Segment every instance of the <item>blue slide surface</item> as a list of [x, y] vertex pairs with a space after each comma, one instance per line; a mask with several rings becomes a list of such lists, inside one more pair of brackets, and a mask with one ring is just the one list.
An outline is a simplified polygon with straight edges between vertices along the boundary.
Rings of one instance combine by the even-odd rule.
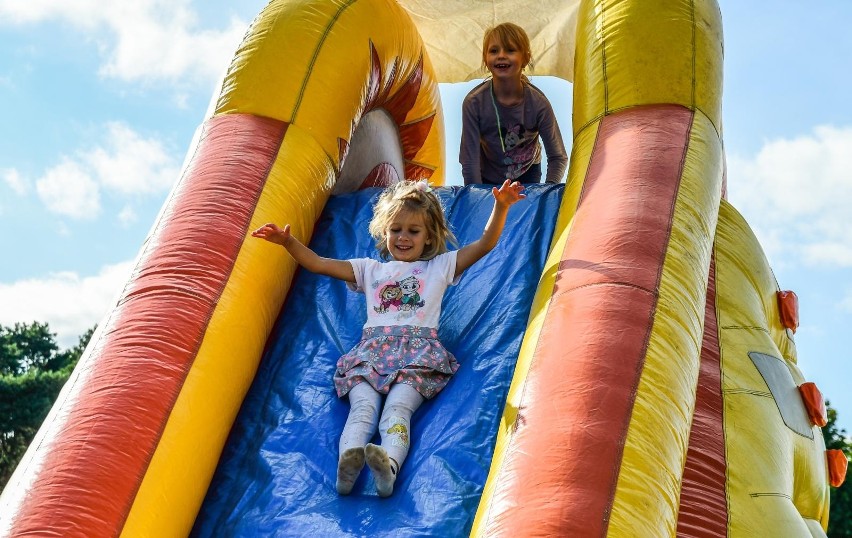
[[[347, 399], [338, 399], [331, 383], [337, 359], [358, 341], [366, 315], [363, 295], [346, 290], [345, 282], [299, 270], [269, 341], [256, 377], [235, 422], [191, 535], [201, 537], [412, 536], [468, 536], [490, 466], [497, 430], [535, 292], [546, 259], [563, 192], [563, 185], [528, 185], [527, 198], [512, 207], [500, 243], [489, 255], [477, 262], [445, 296], [439, 334], [442, 343], [457, 357], [461, 367], [445, 389], [434, 399], [426, 402], [413, 418], [411, 450], [390, 498], [380, 499], [366, 467], [349, 497], [337, 495], [335, 485], [339, 437], [349, 409]], [[310, 246], [322, 256], [344, 259], [379, 256], [367, 229], [379, 188], [331, 197], [318, 223]], [[437, 188], [451, 226], [461, 246], [479, 237], [494, 203], [488, 186]]]

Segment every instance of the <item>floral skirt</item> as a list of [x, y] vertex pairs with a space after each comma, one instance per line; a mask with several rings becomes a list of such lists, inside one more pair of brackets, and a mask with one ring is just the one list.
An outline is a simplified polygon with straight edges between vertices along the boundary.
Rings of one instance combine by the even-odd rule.
[[360, 342], [350, 351], [338, 360], [334, 380], [337, 395], [343, 397], [358, 383], [366, 381], [380, 394], [387, 394], [394, 383], [405, 383], [411, 385], [426, 399], [430, 399], [442, 390], [459, 366], [455, 358], [437, 339], [437, 330], [433, 328], [410, 326], [365, 327]]

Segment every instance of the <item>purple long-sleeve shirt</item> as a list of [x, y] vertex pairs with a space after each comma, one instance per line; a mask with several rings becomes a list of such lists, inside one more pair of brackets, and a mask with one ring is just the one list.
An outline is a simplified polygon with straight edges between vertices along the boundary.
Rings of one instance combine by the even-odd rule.
[[[541, 138], [547, 157], [547, 183], [558, 183], [562, 181], [568, 164], [568, 159], [556, 118], [549, 101], [539, 89], [526, 81], [523, 82], [524, 96], [522, 102], [514, 106], [504, 106], [492, 98], [492, 82], [487, 80], [470, 91], [464, 100], [462, 108], [462, 132], [459, 157], [465, 184], [479, 183], [502, 184], [505, 179], [515, 179], [521, 176], [532, 166], [541, 162]], [[498, 113], [500, 128], [498, 132]]]

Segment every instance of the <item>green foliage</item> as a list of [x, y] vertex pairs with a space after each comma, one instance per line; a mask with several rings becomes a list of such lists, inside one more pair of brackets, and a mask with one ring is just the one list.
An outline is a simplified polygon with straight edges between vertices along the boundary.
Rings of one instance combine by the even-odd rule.
[[58, 347], [55, 341], [55, 335], [50, 332], [46, 323], [35, 322], [31, 325], [16, 323], [13, 328], [0, 327], [0, 374], [20, 375], [33, 368], [47, 369], [41, 367], [46, 366], [57, 353]]
[[2, 434], [0, 441], [0, 480], [5, 484], [48, 412], [61, 388], [69, 375], [63, 372], [56, 372], [31, 370], [20, 376], [5, 375], [0, 378], [0, 417], [2, 417]]
[[77, 345], [69, 349], [60, 351], [55, 339], [56, 335], [51, 333], [47, 324], [35, 322], [31, 324], [16, 324], [12, 327], [0, 326], [0, 487], [4, 487], [50, 409], [58, 394], [83, 352], [94, 331], [92, 328], [81, 336]]
[[[847, 475], [846, 481], [838, 488], [831, 488], [831, 503], [828, 536], [834, 538], [852, 538], [852, 476]], [[828, 414], [828, 423], [822, 430], [825, 443], [827, 449], [840, 449], [849, 457], [852, 453], [852, 446], [845, 431], [837, 426], [837, 411], [829, 406], [831, 402], [827, 402]]]

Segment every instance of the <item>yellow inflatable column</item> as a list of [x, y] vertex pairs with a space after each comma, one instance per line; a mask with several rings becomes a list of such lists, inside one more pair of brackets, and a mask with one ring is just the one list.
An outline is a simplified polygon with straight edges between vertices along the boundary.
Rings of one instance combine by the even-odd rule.
[[714, 1], [602, 0], [583, 2], [579, 16], [574, 96], [574, 141], [569, 178], [550, 255], [538, 291], [507, 402], [491, 470], [472, 533], [477, 536], [673, 536], [677, 525], [678, 499], [698, 375], [708, 269], [721, 194], [723, 161], [720, 134], [722, 50], [720, 13]]

